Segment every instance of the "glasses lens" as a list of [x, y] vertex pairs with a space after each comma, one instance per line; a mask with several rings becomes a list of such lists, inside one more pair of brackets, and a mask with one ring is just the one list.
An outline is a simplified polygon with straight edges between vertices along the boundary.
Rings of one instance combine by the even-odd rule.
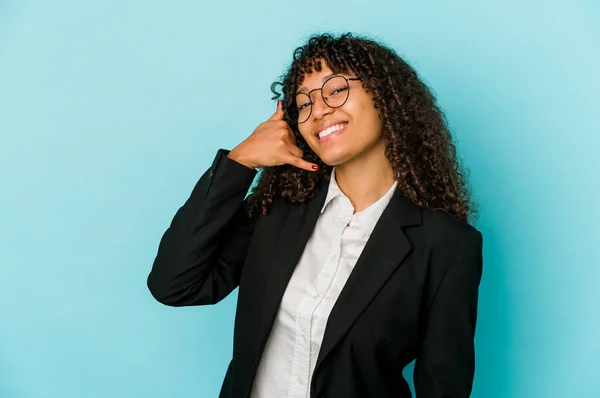
[[296, 95], [296, 102], [298, 113], [298, 123], [302, 123], [306, 121], [309, 117], [311, 112], [311, 108], [312, 106], [310, 97], [304, 93], [300, 93]]
[[345, 103], [348, 97], [349, 92], [349, 88], [346, 79], [340, 76], [332, 78], [325, 82], [323, 89], [323, 95], [325, 103], [329, 106], [333, 108], [340, 107]]
[[[347, 80], [341, 76], [336, 76], [326, 81], [322, 87], [322, 94], [325, 104], [332, 108], [340, 107], [345, 104], [349, 94], [349, 88]], [[308, 94], [304, 93], [298, 93], [296, 96], [296, 102], [298, 114], [298, 123], [304, 123], [310, 116], [312, 108], [312, 101]]]

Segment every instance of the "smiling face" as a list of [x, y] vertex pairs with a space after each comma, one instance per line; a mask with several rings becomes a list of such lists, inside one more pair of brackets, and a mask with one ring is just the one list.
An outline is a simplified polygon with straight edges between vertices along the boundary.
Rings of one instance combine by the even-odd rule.
[[[331, 108], [324, 102], [319, 90], [313, 91], [310, 95], [312, 102], [312, 111], [309, 117], [305, 122], [298, 125], [299, 131], [310, 147], [325, 164], [335, 166], [376, 153], [382, 153], [383, 142], [382, 137], [383, 122], [379, 117], [379, 112], [375, 109], [371, 94], [363, 88], [361, 80], [350, 80], [348, 84], [349, 88], [349, 95], [345, 103], [341, 107]], [[297, 92], [306, 93], [312, 90], [321, 88], [324, 81], [335, 75], [322, 59], [321, 70], [306, 74]], [[308, 97], [300, 94], [297, 98], [296, 105], [300, 108], [306, 108]], [[356, 78], [353, 72], [339, 75], [348, 78]], [[323, 94], [327, 98], [333, 98], [334, 90]], [[331, 104], [335, 100], [327, 99]]]

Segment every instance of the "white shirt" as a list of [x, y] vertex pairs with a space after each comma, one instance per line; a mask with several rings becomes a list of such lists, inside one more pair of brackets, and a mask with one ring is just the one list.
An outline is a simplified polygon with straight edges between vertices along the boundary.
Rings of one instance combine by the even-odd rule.
[[277, 315], [259, 365], [250, 398], [309, 398], [310, 383], [324, 334], [328, 317], [357, 260], [382, 213], [389, 202], [397, 185], [396, 181], [385, 195], [365, 209], [355, 214], [352, 204], [340, 189], [336, 181], [334, 166], [331, 176], [327, 196], [314, 230], [292, 275], [282, 299]]

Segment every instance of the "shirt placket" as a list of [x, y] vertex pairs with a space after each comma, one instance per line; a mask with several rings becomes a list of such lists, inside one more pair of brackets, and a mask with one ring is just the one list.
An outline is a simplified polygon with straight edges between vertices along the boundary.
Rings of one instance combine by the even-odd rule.
[[316, 293], [312, 295], [306, 295], [301, 301], [297, 311], [294, 349], [292, 368], [292, 376], [289, 391], [289, 398], [304, 398], [309, 396], [310, 382], [310, 363], [316, 359], [319, 351], [314, 349], [312, 342], [312, 329], [315, 313], [332, 285], [340, 260], [342, 235], [346, 225], [352, 217], [353, 210], [350, 204], [340, 203], [334, 203], [333, 209], [335, 238], [331, 253], [327, 258], [321, 271], [318, 275], [314, 284]]

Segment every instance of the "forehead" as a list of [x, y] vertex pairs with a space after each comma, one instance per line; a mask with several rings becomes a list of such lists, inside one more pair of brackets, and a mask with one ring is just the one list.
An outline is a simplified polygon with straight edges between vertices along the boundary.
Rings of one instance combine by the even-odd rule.
[[298, 89], [295, 91], [298, 93], [305, 93], [315, 88], [319, 88], [327, 79], [334, 75], [348, 75], [348, 73], [344, 73], [344, 71], [340, 69], [336, 70], [332, 70], [324, 61], [321, 64], [320, 70], [317, 71], [316, 68], [308, 69], [298, 78]]

